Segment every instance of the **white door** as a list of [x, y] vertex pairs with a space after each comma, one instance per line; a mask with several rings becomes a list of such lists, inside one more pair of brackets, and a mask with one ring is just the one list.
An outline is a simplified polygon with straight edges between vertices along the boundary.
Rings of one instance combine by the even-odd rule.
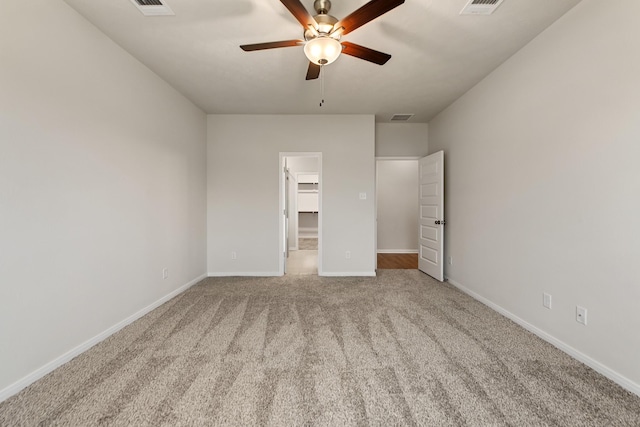
[[419, 164], [419, 252], [418, 265], [420, 270], [440, 281], [444, 280], [443, 267], [444, 215], [444, 152], [441, 151], [420, 159]]

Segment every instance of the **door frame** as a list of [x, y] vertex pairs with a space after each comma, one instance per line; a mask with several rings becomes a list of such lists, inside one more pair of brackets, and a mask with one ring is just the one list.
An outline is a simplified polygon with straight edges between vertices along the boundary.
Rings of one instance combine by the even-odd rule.
[[[377, 233], [378, 229], [378, 186], [379, 182], [378, 167], [378, 163], [384, 161], [414, 161], [418, 162], [423, 157], [417, 156], [376, 156], [375, 159], [375, 218], [374, 247], [375, 253], [374, 257], [375, 261], [375, 268], [377, 271], [377, 261], [378, 249], [377, 245], [378, 239]], [[416, 195], [418, 194], [419, 188], [419, 182], [416, 191]], [[419, 253], [419, 246], [417, 251]]]
[[323, 275], [322, 250], [322, 235], [323, 212], [322, 205], [322, 152], [279, 152], [279, 211], [278, 215], [279, 221], [279, 233], [278, 231], [279, 241], [278, 249], [279, 257], [279, 275], [282, 276], [285, 274], [285, 259], [284, 254], [286, 242], [284, 241], [285, 219], [285, 181], [284, 162], [286, 157], [313, 157], [317, 158], [318, 164], [318, 222], [318, 276]]
[[[289, 235], [290, 237], [292, 232], [291, 228], [292, 220], [292, 215], [298, 215], [298, 206], [297, 193], [298, 183], [297, 176], [289, 172], [290, 174], [290, 179], [293, 180], [294, 192], [296, 196], [289, 200], [289, 205], [291, 209], [289, 211], [289, 220], [288, 224], [289, 228]], [[296, 240], [294, 245], [289, 244], [289, 251], [295, 251], [299, 250], [298, 246], [298, 242], [299, 238], [298, 231], [299, 226], [298, 222], [298, 218], [295, 218], [295, 226], [293, 231], [295, 234], [295, 240]], [[285, 270], [286, 273], [286, 267]]]

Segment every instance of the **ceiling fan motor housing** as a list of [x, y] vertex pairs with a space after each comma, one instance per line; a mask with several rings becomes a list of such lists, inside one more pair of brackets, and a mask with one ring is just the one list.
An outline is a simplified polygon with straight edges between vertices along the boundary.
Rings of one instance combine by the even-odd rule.
[[[333, 16], [326, 14], [320, 14], [313, 17], [318, 25], [316, 28], [317, 33], [322, 36], [323, 35], [329, 35], [331, 32], [334, 26], [339, 20]], [[306, 29], [304, 33], [304, 38], [307, 42], [319, 36], [310, 29]], [[335, 33], [331, 36], [339, 40], [340, 36], [338, 33]]]
[[328, 14], [329, 11], [331, 7], [331, 3], [330, 0], [315, 0], [314, 3], [314, 10], [319, 14]]

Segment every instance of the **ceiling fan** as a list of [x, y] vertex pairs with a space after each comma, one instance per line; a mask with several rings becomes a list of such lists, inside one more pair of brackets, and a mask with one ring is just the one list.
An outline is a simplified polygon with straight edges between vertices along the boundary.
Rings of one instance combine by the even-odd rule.
[[317, 16], [311, 16], [299, 0], [280, 0], [303, 27], [304, 33], [304, 40], [289, 40], [245, 45], [239, 46], [245, 51], [251, 51], [296, 46], [304, 46], [304, 53], [310, 61], [306, 77], [307, 80], [315, 79], [319, 77], [322, 66], [329, 64], [336, 60], [341, 53], [362, 59], [383, 66], [392, 56], [354, 43], [340, 41], [341, 37], [373, 20], [387, 12], [404, 3], [405, 0], [372, 0], [367, 3], [346, 17], [340, 20], [328, 14], [331, 7], [331, 0], [314, 0], [314, 6]]

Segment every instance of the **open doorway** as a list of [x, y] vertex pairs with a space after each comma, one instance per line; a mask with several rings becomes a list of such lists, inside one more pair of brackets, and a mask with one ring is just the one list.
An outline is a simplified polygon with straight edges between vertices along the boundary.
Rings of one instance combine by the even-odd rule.
[[419, 186], [419, 157], [392, 157], [386, 158], [378, 157], [376, 161], [376, 199], [377, 233], [376, 245], [377, 249], [376, 269], [418, 269], [418, 242], [419, 208], [418, 198]]
[[321, 273], [321, 241], [322, 237], [321, 186], [321, 153], [280, 153], [281, 181], [280, 191], [281, 215], [280, 251], [281, 263], [281, 273], [291, 275], [316, 275]]

